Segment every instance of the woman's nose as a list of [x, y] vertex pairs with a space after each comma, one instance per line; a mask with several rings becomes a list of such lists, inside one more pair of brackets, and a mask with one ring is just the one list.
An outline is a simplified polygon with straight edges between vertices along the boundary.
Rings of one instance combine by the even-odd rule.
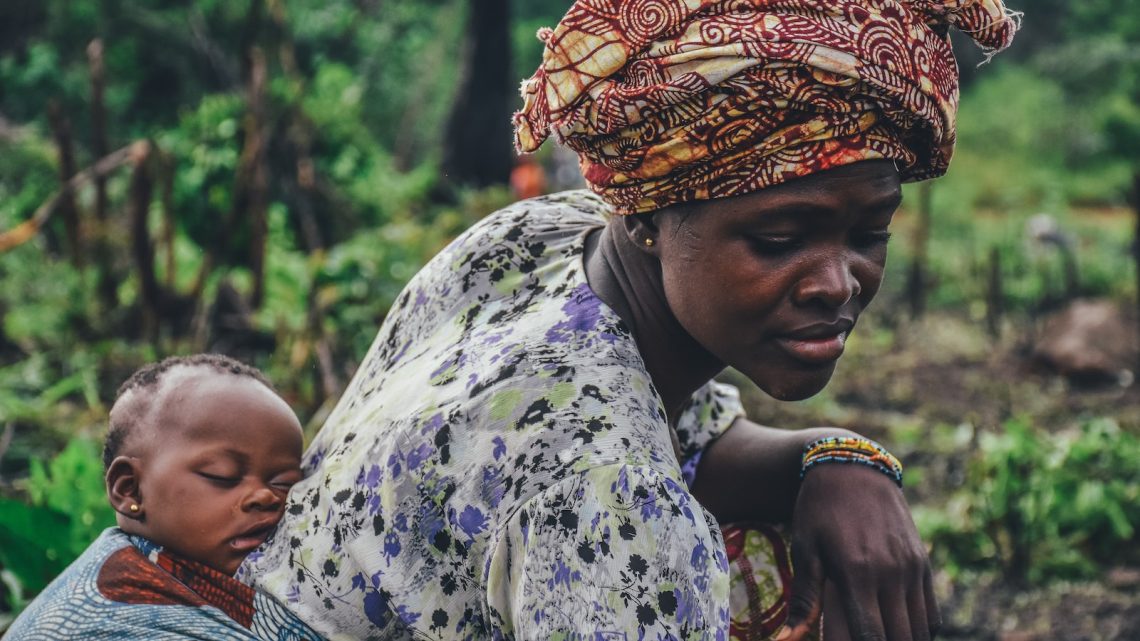
[[841, 307], [860, 294], [862, 289], [861, 283], [854, 272], [852, 262], [845, 256], [841, 254], [825, 258], [815, 263], [805, 275], [798, 281], [794, 291], [795, 302], [801, 304], [819, 303], [832, 308]]

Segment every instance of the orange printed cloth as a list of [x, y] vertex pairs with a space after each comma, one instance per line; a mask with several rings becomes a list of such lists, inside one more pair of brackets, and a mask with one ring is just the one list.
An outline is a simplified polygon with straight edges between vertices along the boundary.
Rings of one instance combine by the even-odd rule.
[[516, 145], [522, 152], [534, 152], [550, 135], [577, 152], [586, 182], [621, 214], [649, 212], [674, 203], [739, 195], [832, 167], [870, 159], [895, 159], [904, 180], [919, 180], [943, 175], [952, 156], [958, 100], [958, 72], [948, 36], [951, 26], [960, 29], [991, 54], [1010, 45], [1020, 17], [993, 0], [578, 0], [555, 29], [538, 32], [545, 45], [542, 67], [521, 87], [525, 106], [515, 115]]

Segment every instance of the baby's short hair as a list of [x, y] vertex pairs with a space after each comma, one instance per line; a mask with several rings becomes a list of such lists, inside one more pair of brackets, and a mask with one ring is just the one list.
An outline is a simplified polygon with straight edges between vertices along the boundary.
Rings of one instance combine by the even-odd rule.
[[103, 451], [103, 460], [105, 469], [109, 468], [111, 463], [119, 453], [127, 437], [137, 426], [143, 416], [149, 414], [154, 397], [165, 374], [176, 367], [197, 367], [209, 369], [219, 373], [247, 377], [257, 381], [276, 393], [274, 387], [260, 370], [222, 354], [195, 354], [197, 355], [168, 357], [160, 362], [146, 365], [134, 372], [118, 389], [115, 400], [116, 406], [127, 393], [136, 392], [141, 396], [124, 415], [111, 420]]

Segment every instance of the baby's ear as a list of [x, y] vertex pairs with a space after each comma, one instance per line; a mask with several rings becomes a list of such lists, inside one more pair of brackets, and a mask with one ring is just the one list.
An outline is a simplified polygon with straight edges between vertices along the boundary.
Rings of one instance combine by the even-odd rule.
[[105, 478], [108, 499], [113, 509], [122, 516], [129, 519], [142, 521], [145, 513], [140, 490], [140, 479], [141, 467], [137, 458], [120, 455], [113, 460], [107, 470]]

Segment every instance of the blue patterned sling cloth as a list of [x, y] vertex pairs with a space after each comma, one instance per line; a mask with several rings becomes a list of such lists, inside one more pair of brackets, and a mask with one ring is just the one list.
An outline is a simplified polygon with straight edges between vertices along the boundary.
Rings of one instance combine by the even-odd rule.
[[276, 600], [214, 569], [178, 557], [144, 539], [111, 527], [32, 602], [4, 636], [7, 641], [103, 640], [157, 640], [170, 641], [191, 639], [237, 641], [321, 641], [321, 637]]

